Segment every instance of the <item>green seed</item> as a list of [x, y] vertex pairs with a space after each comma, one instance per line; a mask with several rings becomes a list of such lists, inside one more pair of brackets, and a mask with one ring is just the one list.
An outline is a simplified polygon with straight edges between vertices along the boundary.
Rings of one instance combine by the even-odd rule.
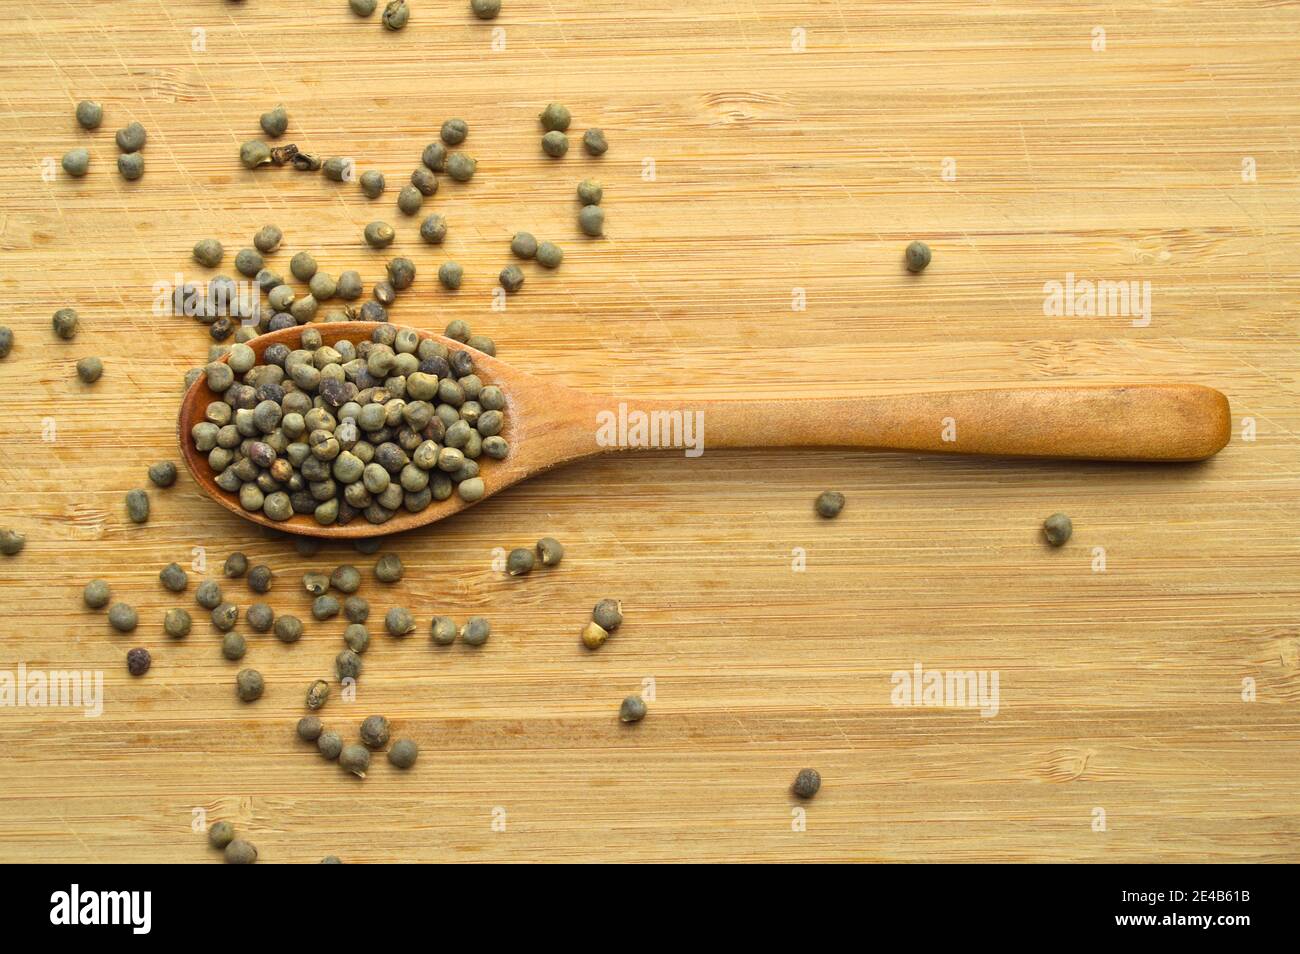
[[450, 146], [460, 145], [467, 138], [468, 132], [468, 125], [463, 119], [453, 118], [445, 121], [442, 125], [440, 131], [440, 137], [443, 142]]
[[359, 177], [359, 185], [363, 194], [372, 199], [377, 198], [385, 192], [386, 182], [383, 173], [375, 170], [368, 170]]
[[385, 248], [392, 244], [395, 237], [395, 230], [385, 222], [376, 221], [368, 224], [364, 230], [364, 237], [367, 244], [371, 247], [377, 249]]
[[230, 578], [235, 578], [242, 577], [248, 570], [249, 563], [246, 555], [241, 552], [235, 552], [228, 556], [223, 565], [223, 570], [225, 575]]
[[307, 692], [305, 702], [307, 707], [312, 710], [318, 710], [326, 704], [330, 693], [330, 684], [324, 680], [318, 679], [311, 684]]
[[398, 210], [409, 217], [418, 213], [424, 200], [423, 194], [413, 185], [406, 185], [398, 192], [397, 203]]
[[336, 657], [335, 662], [336, 673], [340, 679], [357, 679], [362, 671], [362, 662], [360, 656], [355, 652], [349, 649], [341, 651]]
[[133, 489], [126, 494], [125, 500], [127, 513], [131, 521], [138, 524], [146, 522], [150, 514], [150, 502], [145, 490]]
[[188, 611], [182, 608], [172, 608], [166, 613], [164, 619], [164, 630], [167, 635], [173, 638], [183, 638], [190, 633], [192, 626], [192, 619]]
[[472, 333], [469, 325], [464, 321], [460, 319], [454, 319], [445, 327], [444, 336], [463, 343], [467, 342]]
[[583, 144], [586, 151], [593, 156], [601, 156], [607, 151], [608, 145], [603, 130], [599, 128], [591, 128], [586, 131], [583, 138]]
[[172, 461], [161, 461], [150, 466], [147, 472], [148, 477], [152, 483], [161, 488], [169, 487], [174, 484], [177, 476], [177, 467]]
[[435, 213], [427, 216], [422, 222], [420, 228], [420, 236], [426, 243], [437, 245], [442, 244], [446, 236], [447, 230], [447, 224], [445, 218], [441, 215]]
[[218, 266], [222, 260], [224, 251], [221, 242], [210, 238], [201, 240], [194, 245], [192, 253], [194, 261], [205, 267], [214, 268]]
[[475, 502], [481, 499], [485, 493], [485, 488], [483, 480], [477, 477], [473, 477], [460, 481], [456, 488], [458, 495], [467, 502]]
[[89, 582], [83, 590], [83, 600], [86, 606], [93, 609], [100, 609], [107, 605], [111, 597], [111, 591], [108, 583], [101, 579], [96, 579]]
[[339, 758], [340, 764], [344, 769], [361, 778], [366, 778], [366, 772], [369, 767], [371, 758], [370, 752], [365, 746], [353, 743], [342, 748]]
[[640, 722], [645, 717], [647, 710], [644, 700], [639, 695], [630, 695], [624, 699], [620, 707], [619, 716], [621, 722], [628, 723]]
[[239, 612], [238, 607], [234, 604], [226, 602], [219, 605], [212, 610], [210, 615], [213, 625], [222, 632], [227, 632], [233, 629], [238, 619]]
[[554, 538], [546, 537], [538, 540], [535, 546], [536, 557], [545, 566], [554, 566], [561, 562], [564, 554], [564, 549], [561, 543]]
[[161, 582], [170, 592], [183, 592], [188, 586], [188, 575], [177, 563], [173, 562], [164, 567], [159, 576]]
[[246, 168], [253, 169], [272, 162], [271, 148], [265, 143], [259, 140], [254, 140], [243, 143], [240, 148], [240, 161]]
[[385, 28], [391, 31], [398, 31], [406, 27], [410, 14], [409, 6], [405, 0], [392, 0], [386, 6], [382, 15], [382, 21]]
[[797, 796], [805, 799], [812, 798], [819, 790], [821, 783], [821, 777], [815, 769], [801, 769], [797, 775], [792, 785], [792, 792]]
[[446, 160], [446, 171], [453, 180], [463, 183], [469, 181], [475, 173], [477, 164], [476, 160], [462, 153], [453, 153]]
[[580, 182], [577, 188], [577, 195], [583, 205], [599, 205], [603, 197], [603, 186], [598, 180], [587, 179]]
[[294, 643], [301, 638], [303, 631], [303, 624], [297, 617], [290, 615], [281, 615], [275, 619], [273, 630], [277, 639], [286, 644]]
[[344, 615], [351, 623], [363, 623], [369, 618], [369, 604], [364, 598], [357, 596], [349, 596], [344, 601]]
[[543, 151], [549, 156], [556, 158], [563, 157], [567, 152], [569, 147], [568, 138], [562, 131], [550, 131], [543, 136], [541, 142]]
[[387, 754], [391, 764], [400, 769], [408, 769], [416, 762], [418, 755], [418, 747], [412, 740], [400, 739], [393, 743]]
[[392, 553], [381, 555], [374, 568], [374, 575], [381, 583], [395, 583], [403, 577], [404, 569], [399, 556]]
[[243, 659], [244, 653], [248, 651], [248, 642], [238, 633], [232, 630], [221, 637], [221, 654], [233, 662], [238, 659]]
[[349, 0], [349, 6], [352, 12], [360, 17], [367, 17], [373, 14], [377, 6], [377, 0]]
[[509, 576], [521, 576], [530, 573], [535, 564], [536, 557], [532, 549], [517, 548], [510, 551], [506, 563], [506, 570]]
[[266, 632], [271, 629], [275, 619], [274, 610], [267, 604], [263, 602], [253, 602], [245, 612], [245, 618], [251, 628], [258, 632]]
[[296, 727], [296, 733], [301, 740], [309, 742], [316, 741], [322, 736], [323, 726], [320, 718], [314, 715], [308, 715], [300, 718]]
[[140, 179], [144, 172], [144, 158], [139, 152], [120, 154], [117, 158], [117, 167], [120, 175], [127, 181], [135, 181]]
[[52, 319], [52, 327], [57, 337], [66, 340], [74, 339], [79, 330], [79, 320], [77, 312], [71, 308], [63, 308], [54, 313]]
[[1058, 512], [1046, 519], [1043, 525], [1043, 534], [1050, 545], [1058, 547], [1064, 545], [1070, 538], [1072, 534], [1072, 521], [1068, 515]]
[[426, 146], [422, 153], [421, 161], [430, 170], [436, 172], [445, 171], [448, 152], [445, 145], [441, 142], [433, 142]]
[[267, 593], [271, 587], [274, 574], [267, 565], [257, 565], [250, 570], [248, 576], [249, 588], [258, 593]]
[[380, 748], [388, 743], [390, 736], [390, 727], [388, 719], [381, 715], [375, 715], [366, 718], [360, 726], [359, 735], [363, 743], [369, 748]]
[[236, 681], [237, 695], [241, 701], [250, 702], [260, 698], [264, 691], [264, 680], [259, 671], [252, 669], [243, 669], [237, 675]]
[[71, 176], [79, 178], [86, 175], [90, 161], [90, 154], [86, 148], [75, 148], [65, 153], [62, 158], [61, 165], [65, 172]]
[[219, 850], [225, 849], [235, 838], [235, 829], [229, 821], [218, 821], [208, 828], [208, 839], [211, 846]]
[[467, 346], [474, 349], [495, 357], [496, 349], [494, 341], [489, 337], [482, 335], [472, 335], [466, 342]]
[[470, 4], [473, 14], [478, 18], [484, 20], [490, 20], [495, 18], [500, 12], [502, 4], [500, 0], [471, 0]]
[[578, 217], [579, 227], [587, 236], [598, 237], [603, 234], [604, 212], [600, 206], [594, 205], [583, 206]]
[[294, 255], [290, 263], [290, 270], [293, 276], [302, 282], [308, 282], [317, 272], [318, 266], [314, 258], [310, 253], [303, 251]]
[[815, 511], [824, 518], [835, 518], [842, 510], [845, 503], [845, 498], [843, 494], [833, 491], [825, 491], [819, 495], [815, 502]]
[[354, 301], [362, 295], [364, 287], [358, 272], [354, 270], [346, 270], [339, 274], [335, 290], [336, 297], [348, 301]]
[[339, 757], [343, 747], [342, 739], [338, 733], [331, 731], [323, 731], [317, 739], [318, 750], [322, 756], [330, 760], [335, 760]]
[[562, 263], [564, 255], [563, 250], [552, 242], [546, 241], [539, 244], [536, 257], [539, 264], [546, 268], [551, 269], [557, 268]]
[[445, 262], [438, 268], [438, 278], [441, 285], [450, 290], [455, 290], [461, 287], [464, 271], [462, 266], [455, 262]]
[[346, 627], [343, 638], [345, 643], [351, 651], [357, 654], [362, 654], [367, 650], [370, 642], [370, 635], [366, 627], [358, 623], [352, 623]]
[[565, 106], [554, 102], [547, 105], [538, 117], [544, 130], [564, 132], [569, 128], [571, 120], [571, 113]]
[[341, 604], [334, 596], [328, 594], [319, 596], [313, 601], [311, 611], [313, 616], [316, 620], [321, 621], [337, 616], [341, 609]]
[[91, 384], [99, 380], [103, 372], [103, 361], [97, 357], [87, 357], [78, 361], [76, 367], [77, 375], [83, 383]]
[[360, 585], [361, 575], [357, 568], [350, 565], [343, 565], [336, 568], [330, 576], [330, 583], [333, 587], [341, 592], [350, 594], [356, 592]]
[[220, 586], [214, 581], [209, 580], [201, 583], [197, 588], [195, 594], [195, 601], [202, 607], [209, 610], [215, 609], [222, 601], [222, 592]]
[[283, 237], [282, 231], [276, 225], [265, 225], [253, 237], [254, 247], [263, 254], [269, 254], [279, 250]]
[[257, 849], [247, 841], [236, 839], [228, 844], [224, 851], [224, 858], [226, 863], [235, 864], [251, 864], [256, 862], [257, 856]]
[[259, 252], [251, 248], [246, 248], [239, 251], [236, 256], [234, 262], [236, 269], [242, 274], [251, 278], [256, 277], [264, 267], [264, 259]]
[[138, 624], [138, 615], [134, 608], [128, 604], [120, 602], [112, 605], [108, 612], [108, 619], [112, 628], [120, 632], [132, 632]]
[[516, 293], [521, 289], [524, 282], [524, 276], [522, 270], [517, 266], [512, 264], [502, 269], [499, 275], [499, 284], [509, 293]]
[[457, 628], [455, 622], [450, 617], [436, 616], [432, 618], [431, 629], [432, 641], [438, 645], [449, 645], [453, 643], [457, 634]]
[[17, 555], [24, 548], [26, 540], [24, 535], [11, 529], [0, 530], [0, 552], [7, 556]]
[[395, 290], [400, 291], [409, 288], [414, 281], [416, 272], [414, 264], [409, 258], [399, 257], [390, 261], [387, 265], [387, 273], [389, 282]]
[[613, 599], [602, 599], [595, 605], [592, 615], [593, 621], [611, 633], [618, 628], [623, 620], [623, 615], [621, 611], [621, 602]]
[[914, 273], [919, 273], [930, 264], [932, 255], [931, 250], [926, 243], [919, 241], [912, 241], [905, 250], [905, 258], [907, 270]]
[[6, 358], [10, 353], [12, 349], [13, 339], [13, 332], [8, 326], [0, 326], [0, 359]]
[[89, 131], [100, 127], [103, 117], [103, 106], [97, 102], [91, 101], [82, 101], [77, 104], [75, 113], [78, 124]]
[[269, 111], [262, 114], [259, 120], [261, 127], [268, 137], [273, 139], [282, 136], [288, 128], [288, 118], [286, 108], [282, 105], [278, 105]]
[[471, 617], [461, 629], [460, 635], [463, 642], [472, 646], [482, 646], [487, 640], [491, 631], [490, 624], [486, 618], [480, 617]]
[[133, 121], [118, 131], [115, 136], [116, 143], [120, 151], [128, 153], [139, 151], [145, 147], [147, 136], [144, 127], [138, 122]]
[[438, 181], [434, 173], [422, 164], [410, 175], [410, 182], [425, 198], [434, 195], [438, 188]]
[[411, 613], [402, 607], [394, 607], [388, 611], [385, 617], [385, 628], [390, 635], [401, 637], [408, 635], [415, 630], [416, 625]]
[[538, 248], [538, 242], [532, 234], [527, 232], [518, 232], [513, 237], [511, 243], [511, 250], [513, 254], [522, 259], [531, 259], [536, 255]]
[[351, 159], [344, 157], [330, 157], [324, 161], [321, 168], [325, 177], [333, 181], [339, 182], [350, 181], [354, 171], [354, 164]]

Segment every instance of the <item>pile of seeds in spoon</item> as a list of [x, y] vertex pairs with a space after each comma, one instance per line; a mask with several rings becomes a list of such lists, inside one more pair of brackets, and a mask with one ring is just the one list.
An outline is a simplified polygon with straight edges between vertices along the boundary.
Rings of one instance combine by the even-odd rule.
[[317, 328], [302, 328], [298, 350], [280, 342], [266, 347], [260, 364], [252, 347], [233, 344], [226, 363], [214, 361], [205, 368], [206, 387], [217, 396], [205, 409], [205, 419], [192, 427], [191, 439], [213, 469], [218, 487], [238, 497], [241, 507], [279, 522], [308, 513], [321, 525], [345, 525], [360, 515], [373, 524], [386, 524], [400, 509], [415, 513], [454, 494], [471, 503], [485, 495], [478, 459], [506, 457], [510, 446], [501, 435], [507, 398], [499, 386], [484, 383], [475, 372], [474, 352], [422, 337], [413, 329], [381, 325], [368, 340], [325, 345]]

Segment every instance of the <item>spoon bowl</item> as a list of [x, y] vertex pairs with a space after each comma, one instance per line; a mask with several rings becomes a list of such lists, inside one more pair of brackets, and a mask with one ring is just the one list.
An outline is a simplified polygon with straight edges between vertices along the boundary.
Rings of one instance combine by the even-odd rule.
[[[1227, 444], [1232, 426], [1228, 401], [1220, 391], [1194, 384], [1113, 384], [1027, 386], [842, 397], [672, 401], [594, 396], [523, 372], [450, 338], [417, 329], [409, 329], [450, 349], [471, 351], [478, 377], [503, 389], [506, 401], [503, 431], [510, 450], [503, 460], [480, 458], [485, 491], [480, 501], [465, 502], [456, 493], [415, 513], [400, 511], [384, 524], [372, 524], [361, 515], [344, 525], [321, 525], [310, 515], [295, 514], [283, 522], [242, 508], [236, 495], [221, 490], [206, 455], [197, 450], [190, 433], [216, 395], [201, 378], [184, 394], [177, 433], [183, 460], [204, 492], [230, 511], [263, 526], [301, 535], [353, 539], [400, 533], [451, 516], [531, 476], [584, 457], [625, 450], [668, 449], [692, 459], [708, 448], [807, 447], [848, 447], [866, 450], [1016, 457], [1176, 463], [1208, 459]], [[370, 339], [380, 322], [334, 322], [311, 324], [326, 344]], [[303, 327], [294, 327], [256, 337], [248, 343], [260, 362], [265, 349], [276, 342], [299, 348]]]

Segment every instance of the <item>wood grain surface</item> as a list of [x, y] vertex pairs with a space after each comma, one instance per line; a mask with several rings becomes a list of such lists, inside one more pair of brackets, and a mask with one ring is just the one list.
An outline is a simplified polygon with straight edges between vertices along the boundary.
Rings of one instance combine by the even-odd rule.
[[[1259, 3], [699, 3], [508, 0], [497, 22], [476, 22], [460, 0], [413, 0], [410, 26], [398, 35], [350, 15], [345, 0], [7, 3], [0, 34], [0, 314], [17, 343], [0, 365], [0, 524], [27, 534], [26, 550], [0, 562], [0, 670], [102, 670], [103, 714], [61, 708], [0, 707], [0, 861], [216, 861], [193, 819], [230, 819], [269, 862], [557, 861], [1294, 861], [1300, 858], [1300, 594], [1297, 372], [1300, 74], [1295, 5]], [[1233, 441], [1213, 460], [1195, 465], [1071, 464], [807, 450], [612, 455], [533, 479], [447, 522], [392, 540], [407, 576], [389, 588], [368, 577], [374, 559], [337, 544], [309, 557], [203, 498], [188, 475], [152, 497], [150, 523], [131, 525], [122, 501], [156, 459], [179, 459], [173, 436], [184, 370], [206, 360], [205, 328], [155, 311], [156, 284], [214, 275], [189, 261], [194, 241], [216, 236], [232, 255], [269, 221], [286, 231], [274, 269], [305, 248], [327, 269], [379, 279], [386, 256], [362, 245], [362, 226], [383, 217], [420, 272], [392, 319], [436, 331], [462, 317], [517, 368], [629, 404], [660, 398], [796, 397], [1040, 383], [1189, 382], [1221, 389], [1232, 403]], [[417, 767], [350, 778], [293, 737], [308, 682], [329, 672], [344, 624], [311, 622], [299, 574], [345, 562], [362, 567], [375, 637], [355, 702], [333, 698], [322, 716], [350, 738], [363, 716], [381, 712], [422, 748]], [[237, 548], [277, 572], [269, 602], [310, 622], [297, 645], [245, 631], [267, 695], [246, 706], [192, 590]], [[428, 247], [394, 207], [394, 193], [448, 116], [466, 118], [479, 173], [426, 202], [451, 223], [445, 247]], [[236, 152], [277, 101], [291, 113], [289, 141], [387, 173], [384, 198], [288, 169], [242, 170]], [[892, 673], [935, 670], [997, 673], [998, 711], [896, 704]], [[1051, 288], [1081, 281], [1150, 282], [1150, 315], [1051, 313]], [[557, 272], [526, 264], [524, 290], [495, 311], [491, 292], [516, 229], [565, 247]], [[489, 616], [494, 633], [482, 649], [433, 647], [426, 630], [432, 614]], [[567, 544], [563, 565], [516, 579], [499, 572], [501, 553], [545, 534]], [[79, 594], [97, 576], [141, 611], [139, 630], [116, 636]], [[562, 161], [541, 154], [536, 114], [551, 99], [570, 105], [575, 146]], [[113, 131], [135, 118], [149, 131], [144, 179], [129, 184], [116, 175]], [[588, 240], [576, 228], [575, 183], [589, 175], [604, 181], [607, 237]], [[627, 621], [599, 652], [585, 651], [577, 634], [600, 597], [621, 598]], [[1061, 550], [1041, 543], [1040, 521], [1061, 509], [1074, 517], [1074, 538]], [[381, 634], [385, 609], [409, 607], [421, 630], [402, 642]], [[94, 157], [84, 180], [42, 172], [78, 144]], [[644, 723], [620, 725], [619, 701], [649, 684], [655, 692]], [[159, 569], [203, 558], [183, 596], [163, 590]], [[188, 640], [167, 640], [160, 618], [174, 604], [196, 612]], [[902, 268], [903, 246], [916, 237], [933, 246], [933, 264], [919, 276]], [[816, 799], [796, 805], [789, 782], [806, 765], [825, 779]], [[51, 335], [50, 313], [76, 306], [83, 330], [69, 343]], [[72, 119], [79, 98], [104, 102], [104, 127], [87, 134]], [[811, 501], [829, 487], [849, 500], [838, 520], [817, 519]], [[451, 257], [467, 270], [460, 293], [443, 292], [432, 276]], [[576, 146], [587, 126], [605, 128], [611, 150], [597, 161]], [[124, 652], [139, 644], [154, 652], [153, 671], [131, 679]], [[94, 353], [107, 365], [98, 385], [81, 385], [73, 364]], [[254, 597], [238, 580], [226, 592], [244, 608]]]

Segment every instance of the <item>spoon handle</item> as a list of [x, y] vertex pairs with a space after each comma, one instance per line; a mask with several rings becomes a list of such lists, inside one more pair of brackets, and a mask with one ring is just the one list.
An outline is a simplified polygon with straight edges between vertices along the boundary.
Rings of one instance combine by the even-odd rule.
[[[598, 440], [604, 450], [638, 449], [636, 412], [668, 414], [669, 429], [677, 424], [672, 412], [682, 412], [686, 440], [669, 442], [666, 433], [656, 446], [640, 441], [639, 447], [696, 444], [698, 449], [749, 447], [849, 447], [877, 450], [1020, 457], [1142, 461], [1194, 461], [1212, 456], [1228, 442], [1231, 423], [1227, 398], [1212, 388], [1185, 384], [1141, 384], [1133, 385], [1030, 386], [853, 397], [782, 399], [630, 402], [605, 413], [606, 434]], [[623, 441], [610, 445], [616, 428]], [[659, 416], [661, 433], [666, 419]]]

